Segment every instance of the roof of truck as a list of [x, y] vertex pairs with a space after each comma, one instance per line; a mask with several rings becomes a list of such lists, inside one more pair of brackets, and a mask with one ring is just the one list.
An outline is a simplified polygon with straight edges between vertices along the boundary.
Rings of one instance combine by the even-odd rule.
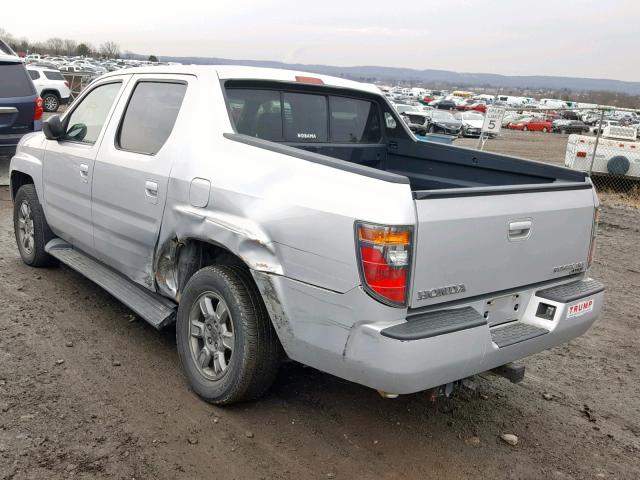
[[306, 77], [321, 80], [326, 85], [360, 90], [378, 94], [381, 92], [374, 84], [363, 83], [331, 76], [308, 72], [282, 69], [229, 65], [168, 65], [164, 66], [138, 67], [116, 71], [103, 75], [110, 76], [126, 74], [159, 73], [173, 73], [192, 74], [196, 75], [200, 72], [207, 72], [216, 71], [219, 78], [224, 80], [234, 79], [268, 80], [290, 82], [298, 81], [295, 77]]

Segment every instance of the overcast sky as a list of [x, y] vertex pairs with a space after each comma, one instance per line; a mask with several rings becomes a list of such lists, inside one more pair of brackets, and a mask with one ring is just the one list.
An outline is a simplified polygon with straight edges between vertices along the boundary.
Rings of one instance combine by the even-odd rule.
[[25, 3], [7, 0], [0, 8], [0, 27], [19, 37], [42, 40], [55, 36], [89, 42], [96, 46], [108, 39], [117, 42], [122, 49], [144, 54], [187, 56], [206, 56], [348, 66], [373, 65], [520, 75], [561, 75], [640, 81], [640, 0], [539, 0], [522, 2], [517, 0], [415, 0], [410, 2], [366, 0], [325, 0], [321, 2], [245, 0], [224, 0], [163, 2], [158, 0], [111, 0], [57, 3], [34, 0]]

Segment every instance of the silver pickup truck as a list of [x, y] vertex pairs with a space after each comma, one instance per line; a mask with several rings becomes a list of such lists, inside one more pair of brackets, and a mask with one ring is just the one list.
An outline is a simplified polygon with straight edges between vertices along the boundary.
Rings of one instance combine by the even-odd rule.
[[22, 138], [10, 167], [16, 238], [23, 262], [36, 267], [61, 261], [97, 283], [158, 329], [176, 321], [177, 350], [192, 390], [209, 402], [224, 404], [259, 397], [270, 387], [281, 361], [288, 358], [393, 396], [450, 384], [583, 335], [601, 313], [604, 286], [587, 276], [595, 245], [598, 201], [588, 175], [560, 167], [447, 145], [417, 141], [375, 86], [308, 73], [232, 66], [191, 67], [181, 66], [134, 69], [106, 74], [91, 84], [61, 118], [51, 117], [42, 131]]

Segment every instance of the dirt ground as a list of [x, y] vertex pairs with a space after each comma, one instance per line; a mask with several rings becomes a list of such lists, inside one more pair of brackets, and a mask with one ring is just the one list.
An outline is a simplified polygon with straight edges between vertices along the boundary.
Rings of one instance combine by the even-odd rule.
[[[374, 391], [296, 364], [284, 365], [275, 387], [260, 401], [222, 409], [202, 402], [189, 391], [178, 365], [173, 328], [158, 333], [108, 294], [68, 268], [33, 269], [21, 264], [13, 238], [12, 207], [7, 188], [0, 187], [0, 479], [289, 479], [486, 479], [640, 479], [640, 264], [640, 211], [632, 208], [604, 206], [600, 227], [598, 254], [592, 275], [608, 285], [604, 315], [588, 333], [568, 344], [526, 359], [526, 379], [517, 386], [491, 374], [477, 378], [477, 391], [463, 390], [433, 403], [424, 394], [406, 395], [394, 400], [381, 399]], [[550, 134], [532, 150], [543, 156], [559, 151]], [[518, 435], [518, 444], [510, 447], [499, 438], [504, 432]]]

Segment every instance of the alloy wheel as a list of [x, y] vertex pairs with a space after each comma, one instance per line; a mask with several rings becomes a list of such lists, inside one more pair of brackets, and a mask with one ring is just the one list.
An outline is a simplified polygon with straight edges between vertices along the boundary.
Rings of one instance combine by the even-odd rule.
[[228, 306], [223, 298], [218, 293], [209, 291], [202, 294], [192, 306], [189, 317], [189, 340], [191, 355], [200, 374], [209, 380], [216, 381], [223, 377], [228, 370], [233, 357], [235, 338], [233, 320]]
[[35, 244], [34, 235], [34, 222], [31, 208], [28, 202], [26, 200], [21, 203], [18, 214], [18, 238], [20, 246], [26, 255], [30, 255], [33, 253]]

